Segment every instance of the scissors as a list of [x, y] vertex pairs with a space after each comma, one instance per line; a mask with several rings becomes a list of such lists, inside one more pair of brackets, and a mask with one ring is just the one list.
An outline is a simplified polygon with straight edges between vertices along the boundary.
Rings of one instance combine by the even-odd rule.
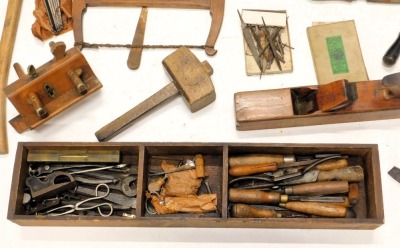
[[[102, 203], [92, 206], [86, 207], [82, 207], [80, 206], [85, 204], [85, 203], [105, 198], [110, 193], [110, 189], [108, 185], [106, 184], [98, 184], [95, 189], [96, 195], [95, 197], [92, 197], [79, 202], [75, 204], [71, 204], [65, 205], [55, 208], [52, 209], [46, 212], [49, 216], [60, 216], [72, 213], [75, 211], [84, 210], [89, 210], [97, 208], [98, 211], [101, 216], [106, 217], [111, 216], [113, 212], [113, 208], [112, 204], [108, 203]], [[106, 190], [105, 194], [100, 196], [98, 195], [100, 186], [106, 188]], [[102, 206], [108, 206], [109, 208], [109, 212], [105, 214], [102, 212], [100, 208]], [[62, 210], [65, 209], [65, 211], [60, 213], [53, 213], [53, 212], [58, 210]]]

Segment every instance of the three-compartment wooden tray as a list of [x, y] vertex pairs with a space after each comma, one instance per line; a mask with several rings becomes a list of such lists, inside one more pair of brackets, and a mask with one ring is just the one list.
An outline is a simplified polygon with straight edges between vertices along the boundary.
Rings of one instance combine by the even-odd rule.
[[[241, 228], [289, 228], [342, 229], [375, 229], [384, 223], [384, 216], [379, 159], [378, 146], [371, 144], [304, 144], [230, 143], [92, 143], [44, 142], [20, 142], [17, 148], [8, 209], [8, 219], [20, 225], [33, 226], [129, 226], [152, 227], [218, 227]], [[247, 154], [293, 154], [299, 156], [310, 155], [318, 153], [335, 153], [345, 154], [364, 169], [364, 181], [360, 182], [360, 199], [354, 210], [356, 214], [356, 218], [234, 218], [230, 217], [228, 198], [228, 161], [230, 157]], [[81, 150], [85, 151], [108, 150], [117, 150], [120, 154], [120, 162], [130, 164], [133, 171], [137, 172], [137, 184], [136, 209], [129, 210], [136, 218], [128, 218], [116, 216], [105, 217], [97, 216], [63, 216], [27, 215], [22, 204], [26, 179], [29, 175], [27, 158], [30, 151], [67, 150]], [[164, 215], [154, 215], [147, 213], [145, 205], [146, 199], [145, 195], [149, 178], [147, 173], [160, 164], [151, 158], [158, 157], [171, 157], [175, 156], [192, 157], [196, 154], [202, 154], [204, 158], [205, 169], [212, 192], [217, 194], [217, 211], [205, 214], [190, 214], [184, 213]], [[206, 192], [204, 185], [199, 189], [199, 193]]]

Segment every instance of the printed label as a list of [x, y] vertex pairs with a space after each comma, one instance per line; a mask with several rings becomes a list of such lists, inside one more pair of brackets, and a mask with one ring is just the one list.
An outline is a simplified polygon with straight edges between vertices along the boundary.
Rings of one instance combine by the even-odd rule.
[[339, 74], [348, 73], [349, 71], [348, 65], [345, 52], [343, 43], [342, 38], [341, 36], [334, 36], [330, 37], [327, 37], [326, 40], [328, 50], [332, 69], [333, 74]]

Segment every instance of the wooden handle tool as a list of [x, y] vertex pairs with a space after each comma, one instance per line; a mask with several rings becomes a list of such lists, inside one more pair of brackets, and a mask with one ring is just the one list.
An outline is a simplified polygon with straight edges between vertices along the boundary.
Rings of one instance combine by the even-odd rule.
[[338, 180], [352, 182], [358, 182], [363, 180], [364, 176], [363, 170], [361, 166], [352, 166], [343, 168], [339, 169], [335, 169], [330, 171], [320, 171], [318, 177], [317, 181], [321, 182], [323, 181], [327, 181]]
[[288, 202], [286, 203], [282, 203], [278, 206], [283, 207], [289, 210], [302, 213], [320, 216], [325, 217], [341, 217], [341, 218], [346, 216], [347, 208], [342, 206], [332, 205], [324, 203], [312, 202]]
[[327, 181], [325, 182], [321, 182], [309, 183], [285, 187], [284, 192], [285, 194], [292, 195], [325, 195], [330, 194], [347, 193], [349, 190], [349, 183], [346, 181]]
[[147, 17], [147, 12], [148, 12], [146, 7], [142, 7], [141, 13], [140, 14], [139, 21], [138, 21], [135, 33], [132, 43], [133, 46], [137, 46], [139, 47], [134, 47], [130, 49], [130, 51], [127, 62], [128, 68], [135, 70], [139, 68], [141, 60], [143, 48], [139, 46], [143, 46], [144, 37], [145, 33]]
[[236, 203], [257, 204], [278, 204], [283, 201], [287, 200], [283, 200], [281, 194], [277, 192], [265, 192], [260, 190], [250, 189], [238, 189], [232, 188], [230, 189], [229, 190], [229, 201], [232, 202]]
[[245, 165], [256, 165], [274, 163], [278, 163], [282, 164], [286, 162], [292, 162], [296, 159], [294, 159], [294, 155], [290, 155], [270, 154], [252, 154], [250, 155], [239, 156], [231, 157], [229, 159], [229, 166], [232, 167], [240, 166]]
[[96, 136], [99, 141], [107, 141], [127, 128], [134, 123], [137, 119], [168, 100], [176, 96], [180, 93], [184, 98], [191, 112], [195, 112], [203, 108], [213, 102], [216, 98], [215, 89], [210, 77], [213, 72], [211, 65], [206, 61], [200, 62], [194, 54], [186, 47], [181, 47], [165, 58], [162, 62], [165, 68], [169, 73], [173, 80], [172, 82], [142, 102], [102, 128], [95, 133]]
[[400, 54], [400, 32], [397, 38], [384, 55], [382, 59], [385, 64], [389, 66], [394, 65], [396, 62]]
[[244, 204], [234, 204], [231, 210], [231, 216], [235, 218], [277, 218], [281, 217], [281, 214], [274, 210], [268, 209], [260, 209]]
[[[3, 89], [7, 84], [8, 77], [12, 56], [19, 19], [22, 4], [22, 0], [9, 0], [1, 39], [0, 44], [0, 88]], [[7, 126], [6, 117], [6, 100], [4, 94], [0, 94], [0, 119], [1, 117], [0, 126], [0, 154], [4, 154], [8, 153], [7, 135], [7, 131], [6, 126]]]
[[278, 167], [276, 163], [265, 163], [267, 164], [251, 165], [245, 165], [233, 167], [232, 166], [229, 170], [229, 175], [232, 176], [238, 177], [241, 176], [245, 176], [254, 174], [261, 173], [278, 170]]
[[203, 156], [200, 154], [196, 154], [194, 158], [195, 168], [196, 170], [196, 174], [197, 178], [204, 178], [206, 177], [205, 173], [204, 160]]

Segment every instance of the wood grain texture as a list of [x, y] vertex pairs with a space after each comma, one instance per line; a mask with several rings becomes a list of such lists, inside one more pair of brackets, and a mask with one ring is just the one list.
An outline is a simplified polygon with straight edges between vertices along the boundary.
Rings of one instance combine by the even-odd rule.
[[[290, 127], [317, 125], [363, 121], [391, 119], [398, 118], [400, 114], [400, 102], [396, 99], [387, 99], [385, 95], [385, 87], [382, 86], [382, 80], [375, 80], [373, 81], [365, 81], [350, 83], [356, 85], [358, 98], [351, 104], [332, 112], [326, 112], [316, 111], [313, 113], [302, 115], [296, 115], [292, 114], [291, 101], [285, 105], [279, 102], [275, 103], [271, 100], [263, 100], [261, 99], [273, 96], [277, 101], [280, 97], [285, 99], [289, 102], [287, 90], [290, 92], [290, 88], [285, 89], [271, 90], [265, 90], [249, 92], [241, 92], [235, 93], [236, 119], [237, 130], [251, 130]], [[291, 88], [293, 90], [297, 90], [301, 88]], [[310, 88], [315, 86], [303, 87]], [[245, 109], [248, 105], [249, 110]], [[263, 105], [263, 101], [267, 103]]]
[[[0, 45], [0, 88], [3, 89], [7, 84], [9, 72], [12, 56], [17, 29], [19, 20], [20, 12], [22, 4], [22, 0], [9, 0], [8, 3]], [[6, 125], [7, 127], [6, 116], [6, 100], [4, 94], [0, 94], [0, 135], [0, 154], [4, 154], [8, 153], [7, 132]]]

